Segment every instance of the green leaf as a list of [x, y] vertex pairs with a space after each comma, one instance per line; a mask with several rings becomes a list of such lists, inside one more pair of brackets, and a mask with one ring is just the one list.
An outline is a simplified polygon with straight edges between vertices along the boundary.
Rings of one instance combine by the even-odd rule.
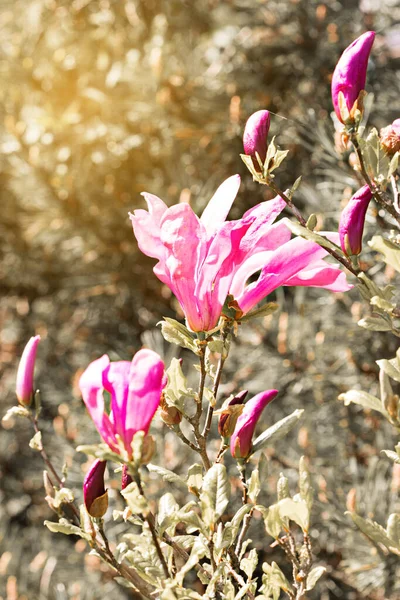
[[137, 484], [133, 481], [125, 488], [121, 492], [130, 510], [134, 513], [138, 513], [147, 516], [150, 511], [147, 501], [143, 495], [141, 495]]
[[99, 459], [104, 461], [109, 460], [118, 463], [122, 463], [120, 455], [111, 451], [107, 444], [94, 444], [92, 445], [81, 445], [76, 448], [76, 452], [81, 452]]
[[252, 454], [265, 447], [276, 443], [276, 441], [285, 436], [297, 423], [302, 416], [304, 411], [303, 409], [296, 409], [292, 414], [282, 419], [270, 427], [259, 436], [256, 439], [253, 443], [252, 450]]
[[282, 499], [290, 497], [290, 493], [288, 480], [281, 472], [277, 484], [277, 497], [278, 501], [282, 500]]
[[394, 513], [389, 516], [387, 523], [386, 531], [389, 538], [398, 546], [400, 546], [400, 515], [395, 513]]
[[63, 487], [60, 489], [55, 491], [54, 497], [52, 501], [52, 506], [56, 509], [60, 508], [63, 504], [71, 504], [74, 500], [74, 495], [72, 490], [68, 488]]
[[201, 465], [196, 463], [189, 467], [188, 471], [188, 475], [186, 480], [186, 484], [190, 492], [197, 494], [201, 491], [203, 480], [203, 469]]
[[258, 557], [257, 552], [255, 548], [250, 550], [250, 551], [247, 557], [243, 558], [240, 563], [240, 567], [246, 574], [249, 581], [251, 579], [256, 568], [258, 563]]
[[173, 483], [186, 489], [186, 482], [180, 476], [173, 472], [163, 467], [150, 463], [146, 465], [150, 472], [155, 473], [160, 476], [166, 481], [170, 483]]
[[183, 581], [187, 573], [198, 564], [201, 559], [210, 553], [203, 538], [203, 536], [199, 536], [196, 540], [193, 546], [189, 557], [186, 563], [182, 567], [175, 577], [176, 581], [181, 585], [183, 584]]
[[326, 571], [326, 568], [321, 566], [317, 566], [311, 570], [307, 578], [306, 587], [306, 591], [310, 591], [313, 589], [320, 578]]
[[193, 390], [189, 389], [187, 384], [187, 380], [182, 370], [180, 360], [173, 358], [169, 367], [166, 372], [168, 379], [168, 383], [164, 391], [165, 398], [168, 405], [174, 406], [183, 413], [185, 411], [184, 404], [186, 398], [195, 396]]
[[231, 546], [235, 541], [239, 531], [240, 527], [245, 515], [251, 511], [253, 507], [249, 504], [245, 504], [237, 511], [233, 518], [231, 522], [226, 523], [223, 532], [223, 542], [222, 546], [227, 547]]
[[267, 514], [265, 518], [264, 516], [264, 521], [267, 532], [274, 538], [277, 539], [279, 536], [283, 528], [282, 518], [281, 517], [279, 503], [269, 506]]
[[371, 331], [391, 331], [392, 327], [391, 323], [385, 318], [382, 316], [375, 315], [377, 316], [368, 316], [359, 320], [357, 324], [361, 327]]
[[239, 319], [241, 322], [245, 322], [255, 318], [261, 318], [269, 315], [276, 311], [279, 307], [278, 303], [273, 302], [269, 302], [256, 309], [251, 311]]
[[197, 354], [199, 354], [199, 349], [195, 342], [194, 336], [184, 325], [173, 319], [164, 316], [164, 319], [161, 323], [161, 332], [165, 340], [169, 342], [188, 349]]
[[307, 532], [309, 527], [309, 510], [306, 503], [303, 501], [296, 501], [290, 498], [286, 498], [279, 501], [277, 505], [278, 506], [279, 514], [281, 519], [287, 518], [292, 521], [293, 521], [299, 525], [303, 531]]
[[383, 359], [376, 361], [379, 367], [391, 378], [400, 383], [400, 370], [398, 361], [397, 357], [389, 360]]
[[158, 521], [160, 536], [166, 531], [170, 536], [174, 534], [174, 530], [175, 524], [173, 518], [174, 513], [178, 512], [179, 506], [174, 497], [171, 493], [166, 493], [160, 498], [158, 506], [157, 523]]
[[300, 495], [301, 499], [305, 502], [310, 512], [313, 504], [314, 492], [308, 467], [304, 456], [300, 457], [299, 472], [299, 487]]
[[209, 528], [213, 531], [216, 522], [223, 514], [229, 502], [230, 492], [230, 484], [227, 475], [225, 466], [220, 463], [215, 463], [207, 472], [203, 481], [202, 491], [200, 495], [200, 503], [204, 521]]
[[380, 525], [370, 519], [365, 519], [353, 512], [346, 512], [352, 519], [355, 524], [370, 540], [376, 544], [382, 544], [392, 552], [400, 556], [400, 546], [395, 541], [390, 539], [385, 529]]
[[342, 249], [325, 237], [313, 231], [311, 231], [306, 227], [304, 227], [297, 222], [287, 220], [286, 224], [293, 234], [294, 234], [316, 243], [320, 246], [324, 248], [328, 248], [334, 250], [340, 254], [343, 255]]
[[254, 469], [251, 474], [250, 481], [249, 479], [248, 486], [248, 495], [250, 499], [253, 503], [256, 503], [258, 495], [259, 495], [261, 488], [259, 473], [258, 469]]
[[383, 237], [378, 235], [373, 237], [368, 243], [370, 247], [374, 250], [383, 254], [385, 263], [391, 266], [398, 272], [400, 272], [400, 246]]
[[278, 565], [274, 561], [270, 564], [264, 562], [262, 568], [264, 573], [263, 578], [263, 585], [262, 590], [266, 598], [271, 598], [272, 595], [273, 600], [278, 600], [280, 595], [280, 589], [286, 593], [288, 592], [293, 595], [293, 589]]
[[19, 406], [14, 406], [7, 410], [6, 414], [2, 417], [2, 422], [6, 422], [13, 418], [14, 417], [18, 416], [28, 418], [30, 417], [30, 412], [27, 408], [17, 405]]
[[62, 533], [68, 535], [76, 535], [82, 538], [87, 540], [92, 539], [90, 535], [85, 533], [81, 528], [72, 524], [65, 518], [61, 518], [58, 523], [56, 523], [49, 521], [44, 521], [44, 525], [52, 532], [56, 533]]
[[346, 392], [339, 395], [339, 400], [343, 400], [345, 405], [347, 406], [352, 403], [362, 406], [364, 408], [374, 410], [379, 412], [387, 417], [389, 416], [387, 412], [379, 399], [366, 392], [358, 390], [350, 390]]
[[42, 435], [40, 431], [38, 431], [34, 435], [29, 442], [29, 446], [30, 448], [40, 452], [41, 451], [43, 450], [42, 439]]
[[371, 305], [378, 308], [384, 312], [389, 314], [390, 315], [391, 315], [396, 305], [379, 296], [373, 296], [370, 301]]

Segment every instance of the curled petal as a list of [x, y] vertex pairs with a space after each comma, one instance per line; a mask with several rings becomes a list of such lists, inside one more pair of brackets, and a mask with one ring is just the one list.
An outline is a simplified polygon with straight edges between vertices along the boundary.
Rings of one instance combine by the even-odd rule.
[[202, 214], [200, 220], [205, 228], [209, 236], [213, 235], [225, 221], [238, 192], [241, 181], [240, 175], [234, 175], [225, 180], [218, 188], [213, 196], [208, 203]]
[[233, 458], [247, 458], [251, 452], [252, 440], [256, 425], [264, 409], [278, 394], [278, 390], [268, 390], [258, 394], [246, 403], [243, 411], [237, 421], [235, 429], [231, 437], [230, 446]]

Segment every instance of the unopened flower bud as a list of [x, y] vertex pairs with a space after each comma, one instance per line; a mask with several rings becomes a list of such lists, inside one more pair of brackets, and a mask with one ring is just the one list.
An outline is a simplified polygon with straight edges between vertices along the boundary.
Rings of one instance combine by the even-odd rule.
[[369, 203], [372, 198], [372, 192], [367, 184], [354, 194], [342, 212], [339, 224], [339, 233], [342, 250], [348, 255], [357, 255], [361, 252], [362, 246], [362, 240], [365, 218]]
[[[359, 98], [365, 87], [368, 61], [375, 36], [375, 32], [369, 31], [360, 36], [347, 47], [341, 56], [337, 64], [333, 74], [331, 87], [333, 104], [335, 112], [339, 120], [343, 123], [349, 118], [354, 120], [356, 109], [362, 110], [362, 106], [355, 104]], [[347, 119], [345, 114], [347, 112]]]
[[392, 124], [380, 130], [380, 138], [381, 144], [386, 153], [390, 155], [394, 154], [398, 151], [400, 151], [400, 119], [396, 119]]
[[251, 115], [247, 121], [244, 129], [243, 142], [244, 150], [245, 154], [252, 157], [254, 166], [257, 171], [260, 171], [260, 167], [256, 157], [257, 152], [263, 164], [265, 160], [267, 151], [267, 139], [270, 126], [270, 113], [266, 110], [260, 110]]
[[95, 518], [102, 518], [108, 509], [108, 493], [105, 489], [104, 484], [104, 474], [106, 466], [106, 461], [102, 461], [97, 458], [86, 475], [83, 486], [84, 502], [88, 513]]
[[237, 421], [236, 426], [231, 438], [230, 445], [231, 453], [234, 458], [241, 459], [245, 459], [249, 457], [252, 447], [252, 439], [256, 425], [264, 409], [278, 394], [278, 390], [268, 390], [258, 394], [246, 403], [243, 411]]
[[35, 362], [38, 345], [41, 337], [38, 335], [31, 338], [25, 347], [18, 367], [16, 383], [16, 393], [18, 401], [21, 405], [30, 406], [33, 396], [34, 389], [33, 388], [33, 382]]
[[123, 465], [122, 468], [121, 486], [121, 490], [125, 489], [133, 480], [130, 474], [129, 473], [127, 465]]
[[240, 392], [230, 400], [225, 403], [224, 404], [219, 412], [220, 415], [218, 425], [218, 431], [222, 437], [227, 438], [231, 436], [235, 428], [238, 419], [244, 409], [244, 405], [243, 403], [249, 391], [245, 390]]

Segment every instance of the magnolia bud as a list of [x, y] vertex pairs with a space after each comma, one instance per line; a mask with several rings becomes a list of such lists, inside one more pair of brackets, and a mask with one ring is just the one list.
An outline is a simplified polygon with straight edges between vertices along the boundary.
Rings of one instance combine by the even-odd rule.
[[257, 423], [264, 409], [278, 394], [278, 390], [268, 390], [258, 394], [246, 403], [243, 411], [237, 421], [235, 429], [231, 437], [230, 445], [232, 456], [238, 459], [245, 459], [249, 457], [252, 447], [252, 438]]
[[[355, 105], [365, 87], [368, 61], [375, 36], [375, 32], [370, 31], [365, 33], [358, 38], [349, 46], [344, 51], [339, 60], [333, 73], [331, 87], [333, 104], [335, 112], [339, 120], [343, 123], [349, 118], [354, 119], [356, 109], [363, 109], [360, 105]], [[348, 112], [348, 117], [344, 119], [346, 111]]]
[[88, 513], [95, 518], [102, 518], [108, 509], [108, 493], [105, 489], [104, 484], [104, 474], [106, 466], [106, 461], [102, 461], [97, 458], [86, 475], [83, 486], [84, 502]]
[[33, 381], [35, 362], [38, 344], [40, 340], [40, 335], [31, 338], [25, 347], [18, 367], [16, 383], [16, 394], [19, 403], [25, 406], [30, 406], [33, 396]]
[[218, 425], [218, 431], [222, 437], [227, 438], [231, 436], [235, 428], [238, 419], [244, 408], [244, 404], [243, 403], [249, 391], [245, 390], [240, 392], [230, 400], [226, 402], [219, 413], [220, 415]]
[[244, 129], [243, 142], [244, 150], [245, 154], [252, 157], [254, 166], [257, 171], [260, 171], [260, 167], [256, 157], [257, 152], [263, 164], [265, 160], [267, 151], [267, 138], [270, 126], [270, 113], [266, 110], [260, 110], [251, 115], [247, 121]]
[[367, 184], [354, 194], [342, 212], [339, 224], [339, 233], [342, 250], [348, 255], [357, 255], [361, 252], [362, 244], [362, 238], [366, 213], [370, 201], [372, 197], [372, 192]]
[[380, 138], [381, 144], [387, 154], [391, 155], [397, 153], [395, 152], [400, 151], [400, 119], [396, 119], [392, 124], [380, 130]]

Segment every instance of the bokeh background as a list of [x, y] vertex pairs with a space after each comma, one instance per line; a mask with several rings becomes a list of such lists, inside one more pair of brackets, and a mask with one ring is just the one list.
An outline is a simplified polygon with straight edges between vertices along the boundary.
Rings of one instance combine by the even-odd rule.
[[[13, 405], [16, 367], [22, 348], [32, 334], [42, 335], [36, 373], [43, 400], [42, 426], [45, 444], [57, 466], [68, 465], [68, 485], [79, 491], [87, 465], [86, 458], [73, 452], [76, 445], [98, 440], [76, 389], [77, 376], [90, 360], [106, 352], [114, 359], [128, 359], [145, 343], [169, 359], [180, 351], [165, 346], [156, 325], [162, 315], [175, 317], [179, 308], [151, 271], [152, 261], [138, 254], [127, 212], [143, 205], [142, 190], [160, 195], [168, 203], [188, 201], [200, 211], [224, 178], [239, 172], [244, 180], [232, 213], [233, 218], [268, 196], [268, 191], [253, 183], [239, 157], [243, 126], [250, 113], [265, 107], [277, 114], [270, 130], [291, 153], [278, 174], [282, 189], [303, 174], [297, 201], [307, 213], [317, 212], [321, 227], [336, 229], [341, 205], [357, 186], [347, 155], [340, 155], [335, 147], [335, 128], [330, 100], [330, 77], [341, 51], [367, 28], [378, 32], [368, 73], [370, 124], [380, 128], [400, 116], [400, 6], [398, 0], [197, 0], [0, 0], [0, 413]], [[225, 395], [244, 387], [254, 393], [275, 385], [282, 393], [265, 415], [264, 426], [299, 408], [307, 408], [303, 422], [288, 438], [269, 451], [270, 475], [263, 491], [265, 502], [273, 502], [278, 473], [283, 469], [295, 491], [297, 460], [302, 453], [309, 457], [317, 492], [312, 539], [317, 562], [328, 567], [314, 598], [379, 599], [399, 597], [398, 559], [379, 555], [343, 515], [356, 490], [358, 511], [383, 523], [385, 515], [399, 507], [400, 472], [379, 454], [381, 449], [392, 447], [393, 431], [378, 417], [337, 401], [339, 393], [357, 385], [373, 393], [377, 391], [377, 358], [394, 356], [397, 341], [384, 334], [370, 334], [355, 325], [364, 309], [355, 290], [344, 296], [306, 289], [278, 290], [279, 313], [254, 325], [243, 327], [221, 389]], [[27, 446], [31, 435], [26, 422], [10, 422], [0, 430], [0, 598], [5, 600], [130, 598], [130, 592], [116, 585], [107, 569], [93, 556], [87, 556], [82, 541], [48, 532], [42, 521], [53, 516], [43, 498], [40, 458]], [[192, 458], [158, 421], [153, 428], [159, 443], [155, 461], [184, 474]], [[284, 568], [283, 556], [263, 537], [258, 523], [249, 531], [264, 560], [275, 560]], [[109, 471], [112, 505], [120, 506], [118, 474]], [[150, 478], [149, 489], [154, 498], [171, 487]], [[114, 540], [125, 528], [109, 518], [110, 537]], [[372, 275], [393, 279], [394, 275], [378, 263]], [[368, 216], [367, 231], [371, 235], [376, 226], [374, 214]], [[367, 249], [364, 267], [374, 264]]]

